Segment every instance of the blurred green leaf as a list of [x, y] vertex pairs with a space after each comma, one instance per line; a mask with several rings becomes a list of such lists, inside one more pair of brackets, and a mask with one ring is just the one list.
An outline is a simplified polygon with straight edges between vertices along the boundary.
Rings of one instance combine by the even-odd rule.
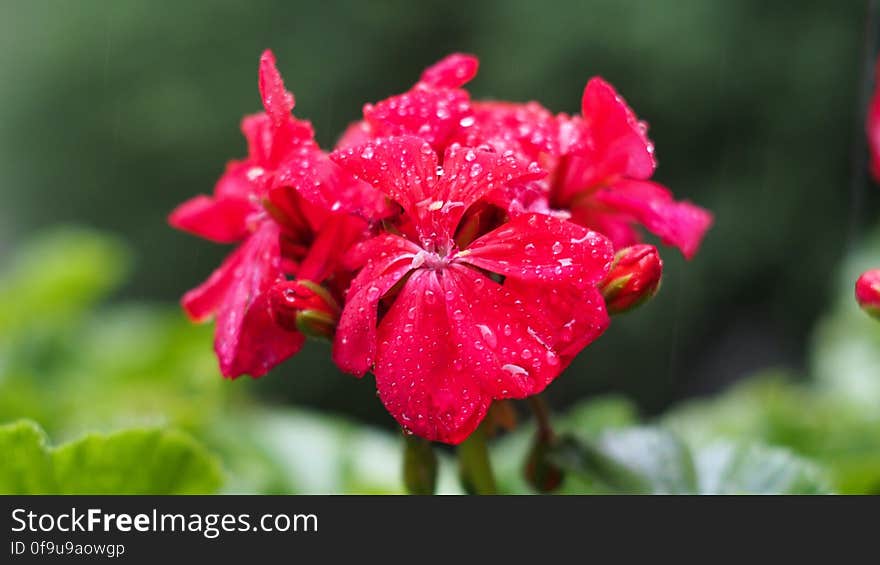
[[620, 493], [684, 494], [816, 494], [830, 492], [827, 481], [817, 466], [784, 450], [762, 446], [719, 443], [693, 450], [672, 432], [659, 428], [639, 427], [606, 432], [597, 441], [584, 441], [570, 438], [560, 446], [556, 459], [560, 465], [572, 472], [587, 476], [605, 487], [605, 492]]
[[[402, 494], [403, 494], [403, 451], [399, 436], [358, 424], [348, 420], [302, 410], [261, 407], [228, 414], [223, 423], [209, 434], [208, 444], [219, 449], [230, 470], [232, 483], [227, 490], [233, 492]], [[437, 493], [452, 494], [461, 492], [453, 465], [448, 456], [438, 453]]]
[[716, 494], [828, 494], [831, 490], [827, 477], [816, 465], [792, 454], [786, 450], [753, 444], [748, 445], [722, 442], [710, 445], [697, 450], [695, 456], [696, 473], [699, 483], [698, 492]]
[[0, 427], [0, 452], [4, 453], [4, 459], [0, 466], [0, 491], [7, 494], [205, 494], [216, 492], [222, 484], [222, 475], [218, 461], [189, 436], [176, 431], [159, 429], [140, 429], [123, 431], [105, 435], [93, 434], [57, 447], [49, 447], [45, 435], [37, 425], [27, 420]]
[[596, 444], [597, 451], [612, 461], [617, 463], [642, 480], [649, 488], [648, 492], [660, 494], [681, 494], [697, 492], [698, 487], [692, 454], [687, 446], [675, 435], [664, 430], [652, 428], [630, 428], [602, 433]]
[[55, 488], [51, 457], [44, 432], [34, 422], [20, 421], [9, 425], [0, 426], [0, 452], [3, 456], [0, 466], [0, 494], [36, 494], [52, 492]]
[[835, 491], [843, 493], [867, 493], [880, 492], [880, 414], [872, 414], [852, 402], [845, 393], [833, 393], [823, 386], [799, 384], [779, 373], [765, 373], [748, 379], [715, 398], [690, 401], [674, 409], [662, 418], [663, 423], [694, 445], [703, 446], [722, 438], [740, 442], [756, 442], [783, 447], [817, 462], [827, 468]]
[[20, 332], [29, 327], [62, 323], [84, 310], [119, 285], [127, 274], [129, 261], [127, 251], [119, 241], [107, 235], [80, 228], [56, 228], [37, 237], [20, 246], [0, 277], [0, 336], [9, 336], [14, 332]]

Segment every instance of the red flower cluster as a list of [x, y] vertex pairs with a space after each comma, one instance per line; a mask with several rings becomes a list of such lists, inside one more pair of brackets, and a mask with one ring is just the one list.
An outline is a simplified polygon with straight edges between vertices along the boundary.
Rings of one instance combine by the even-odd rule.
[[[579, 352], [606, 329], [610, 320], [603, 295], [615, 251], [641, 241], [636, 227], [640, 225], [692, 258], [712, 220], [708, 211], [674, 199], [666, 188], [649, 180], [656, 166], [646, 128], [609, 84], [595, 77], [586, 84], [580, 116], [555, 115], [537, 103], [475, 102], [462, 86], [477, 74], [478, 61], [473, 56], [454, 54], [426, 70], [410, 91], [364, 107], [364, 119], [349, 127], [333, 152], [327, 154], [316, 145], [310, 124], [290, 116], [295, 99], [285, 89], [268, 50], [261, 59], [259, 86], [266, 112], [244, 118], [242, 128], [249, 145], [248, 158], [230, 163], [211, 196], [199, 196], [183, 204], [169, 216], [171, 225], [221, 243], [238, 243], [238, 247], [204, 284], [184, 295], [183, 307], [194, 320], [217, 317], [215, 349], [224, 376], [261, 375], [300, 349], [304, 334], [334, 336], [333, 359], [341, 369], [359, 376], [372, 370], [381, 400], [403, 428], [431, 440], [458, 444], [478, 426], [493, 400], [526, 397], [541, 392]], [[658, 288], [661, 264], [653, 247], [640, 246], [615, 280], [616, 309], [624, 309]]]

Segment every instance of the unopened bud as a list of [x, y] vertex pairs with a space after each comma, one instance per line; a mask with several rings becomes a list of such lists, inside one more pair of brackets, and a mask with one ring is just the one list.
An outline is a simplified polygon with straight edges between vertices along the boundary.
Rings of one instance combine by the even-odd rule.
[[340, 313], [340, 309], [336, 301], [327, 289], [311, 281], [305, 280], [294, 280], [277, 283], [270, 291], [269, 297], [271, 313], [276, 324], [289, 331], [298, 331], [308, 336], [329, 338], [333, 336]]
[[620, 250], [615, 256], [610, 272], [600, 287], [606, 302], [607, 309], [610, 314], [619, 314], [634, 309], [654, 296], [660, 287], [662, 272], [662, 262], [656, 248], [652, 245], [640, 244]]
[[880, 319], [880, 269], [871, 269], [862, 274], [857, 280], [855, 286], [855, 297], [862, 310], [874, 318]]

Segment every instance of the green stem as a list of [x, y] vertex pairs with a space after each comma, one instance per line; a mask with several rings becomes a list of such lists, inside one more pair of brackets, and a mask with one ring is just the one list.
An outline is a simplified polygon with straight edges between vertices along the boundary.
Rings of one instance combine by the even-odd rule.
[[528, 398], [529, 404], [535, 416], [537, 425], [537, 431], [541, 439], [551, 443], [555, 438], [555, 436], [550, 419], [549, 410], [545, 401], [539, 396], [535, 395]]
[[418, 495], [430, 495], [435, 493], [437, 477], [437, 458], [431, 442], [413, 435], [404, 435], [403, 480], [408, 493]]
[[496, 484], [489, 457], [487, 445], [487, 438], [484, 421], [458, 448], [458, 457], [460, 478], [465, 489], [468, 493], [485, 495], [497, 493]]

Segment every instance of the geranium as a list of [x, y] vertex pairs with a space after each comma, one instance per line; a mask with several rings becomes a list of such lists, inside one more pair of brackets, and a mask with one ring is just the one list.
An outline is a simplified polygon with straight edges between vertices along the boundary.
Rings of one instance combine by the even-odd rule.
[[345, 209], [378, 216], [384, 209], [384, 202], [365, 186], [344, 175], [317, 146], [310, 123], [293, 118], [294, 96], [285, 89], [273, 55], [267, 50], [260, 60], [259, 87], [265, 112], [245, 117], [241, 127], [248, 144], [248, 158], [230, 162], [211, 196], [199, 195], [180, 205], [169, 215], [169, 223], [177, 228], [219, 243], [238, 243], [238, 247], [203, 284], [185, 294], [181, 302], [188, 315], [197, 322], [216, 317], [215, 348], [223, 375], [232, 378], [244, 374], [260, 376], [301, 348], [304, 337], [278, 325], [272, 319], [267, 291], [290, 275], [320, 283], [334, 274], [339, 253], [365, 229], [362, 221], [334, 210]]
[[[605, 330], [608, 318], [595, 285], [606, 276], [612, 256], [611, 244], [600, 234], [548, 215], [524, 213], [473, 239], [456, 239], [456, 229], [468, 210], [485, 196], [542, 173], [521, 167], [517, 160], [490, 150], [451, 145], [444, 153], [442, 167], [431, 144], [418, 136], [387, 137], [333, 153], [332, 158], [356, 177], [368, 182], [401, 206], [402, 214], [396, 225], [359, 246], [353, 254], [353, 268], [362, 267], [349, 290], [336, 335], [334, 359], [342, 369], [360, 375], [373, 368], [380, 399], [403, 427], [427, 439], [458, 444], [478, 426], [493, 399], [520, 398], [540, 393], [578, 351]], [[541, 307], [552, 299], [556, 310]]]
[[[242, 129], [248, 142], [248, 158], [230, 163], [211, 196], [196, 196], [170, 214], [171, 225], [220, 243], [239, 245], [206, 282], [183, 297], [183, 307], [194, 320], [217, 317], [215, 347], [224, 376], [261, 375], [300, 349], [305, 335], [334, 339], [333, 359], [342, 370], [361, 376], [372, 370], [381, 401], [404, 429], [430, 440], [459, 444], [477, 428], [494, 401], [537, 395], [609, 324], [608, 312], [627, 311], [656, 293], [663, 267], [655, 248], [645, 245], [622, 249], [638, 240], [638, 223], [692, 257], [712, 216], [694, 205], [674, 201], [667, 189], [648, 180], [654, 171], [653, 149], [643, 126], [613, 89], [600, 79], [590, 80], [584, 93], [581, 116], [555, 115], [538, 103], [474, 102], [463, 86], [476, 75], [478, 60], [471, 55], [453, 54], [427, 69], [409, 91], [363, 107], [363, 119], [349, 127], [329, 156], [316, 144], [310, 123], [293, 118], [294, 97], [285, 88], [270, 51], [261, 58], [259, 84], [265, 112], [244, 118]], [[619, 249], [614, 273], [609, 275], [615, 245]]]
[[589, 80], [583, 93], [580, 116], [555, 115], [535, 101], [523, 104], [500, 101], [473, 101], [461, 87], [476, 75], [477, 59], [468, 55], [454, 54], [429, 67], [411, 90], [364, 108], [364, 121], [351, 126], [338, 145], [342, 148], [387, 135], [411, 134], [423, 136], [440, 153], [453, 142], [474, 147], [487, 144], [500, 152], [507, 152], [527, 163], [537, 163], [550, 174], [540, 181], [522, 183], [492, 196], [511, 213], [535, 211], [568, 216], [575, 222], [603, 233], [620, 249], [642, 241], [635, 226], [640, 225], [668, 244], [678, 247], [687, 258], [693, 257], [712, 222], [712, 214], [692, 203], [676, 201], [666, 187], [650, 180], [656, 168], [653, 143], [647, 138], [647, 124], [639, 119], [609, 83], [598, 77]]

